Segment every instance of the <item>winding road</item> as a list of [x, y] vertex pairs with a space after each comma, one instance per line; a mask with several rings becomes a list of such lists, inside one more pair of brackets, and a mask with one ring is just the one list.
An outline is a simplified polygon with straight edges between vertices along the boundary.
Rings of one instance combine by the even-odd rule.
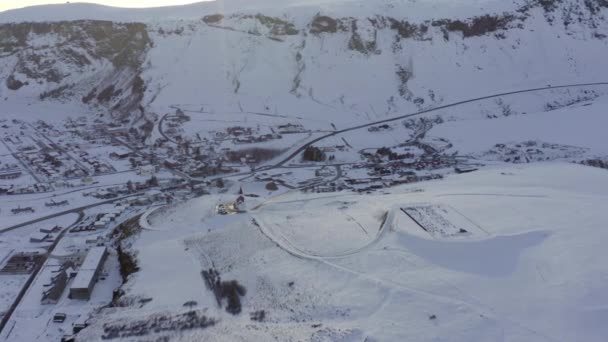
[[[305, 149], [322, 140], [345, 133], [373, 126], [396, 121], [431, 113], [437, 111], [462, 105], [500, 97], [504, 96], [550, 90], [572, 88], [596, 86], [608, 86], [608, 82], [595, 82], [591, 83], [583, 83], [542, 87], [525, 89], [494, 94], [456, 102], [412, 113], [358, 125], [335, 131], [315, 138], [305, 143], [293, 151], [283, 158], [273, 164], [260, 167], [250, 172], [243, 172], [212, 177], [207, 178], [203, 177], [191, 177], [182, 173], [178, 175], [191, 181], [212, 181], [219, 178], [229, 178], [247, 176], [252, 176], [259, 172], [263, 172], [281, 168], [286, 168], [288, 163], [302, 153]], [[168, 114], [161, 118], [158, 129], [161, 135], [171, 141], [169, 137], [164, 134], [162, 126]], [[315, 165], [297, 165], [292, 168], [307, 168]], [[126, 146], [133, 150], [137, 150], [129, 146]], [[178, 170], [169, 170], [175, 173]]]
[[[552, 86], [514, 91], [485, 96], [453, 103], [413, 113], [359, 125], [336, 131], [316, 138], [306, 143], [275, 164], [260, 168], [250, 174], [261, 171], [266, 171], [279, 168], [287, 168], [286, 164], [297, 156], [310, 146], [324, 139], [348, 132], [381, 124], [400, 120], [429, 113], [440, 110], [474, 102], [510, 95], [534, 92], [568, 88], [592, 86], [608, 86], [608, 82], [599, 82], [595, 83], [588, 83]], [[392, 221], [392, 211], [391, 211], [375, 237], [369, 244], [357, 249], [334, 255], [322, 256], [304, 251], [296, 246], [280, 232], [275, 232], [264, 225], [264, 223], [254, 217], [255, 224], [259, 229], [261, 233], [278, 246], [290, 254], [299, 258], [312, 260], [323, 261], [330, 259], [341, 258], [358, 253], [368, 248], [380, 240], [385, 230], [385, 225]], [[337, 171], [340, 176], [341, 170], [338, 166]]]
[[288, 253], [298, 258], [319, 261], [324, 261], [334, 259], [339, 259], [351, 256], [362, 252], [370, 248], [380, 241], [387, 230], [387, 225], [392, 225], [394, 218], [394, 210], [390, 210], [387, 214], [386, 218], [381, 224], [377, 234], [366, 244], [360, 247], [331, 255], [322, 255], [313, 253], [303, 250], [295, 245], [281, 232], [276, 232], [280, 237], [276, 237], [274, 230], [270, 229], [261, 221], [257, 218], [253, 217], [255, 224], [263, 235], [279, 247]]
[[587, 83], [552, 86], [520, 90], [507, 92], [484, 96], [452, 103], [412, 113], [372, 122], [350, 127], [345, 129], [339, 130], [333, 132], [316, 138], [303, 145], [275, 164], [267, 167], [258, 169], [257, 171], [269, 170], [283, 166], [301, 153], [307, 148], [312, 145], [327, 138], [339, 135], [344, 133], [382, 124], [396, 121], [429, 113], [466, 104], [504, 96], [534, 92], [568, 88], [584, 87], [591, 86], [608, 86], [608, 82], [598, 82], [594, 83]]
[[112, 199], [83, 206], [66, 210], [64, 211], [55, 213], [42, 217], [15, 225], [6, 228], [0, 229], [0, 234], [2, 234], [22, 227], [41, 222], [68, 214], [73, 213], [79, 213], [84, 210], [96, 207], [101, 205], [108, 204], [135, 196], [140, 194], [133, 194], [131, 195], [125, 196]]

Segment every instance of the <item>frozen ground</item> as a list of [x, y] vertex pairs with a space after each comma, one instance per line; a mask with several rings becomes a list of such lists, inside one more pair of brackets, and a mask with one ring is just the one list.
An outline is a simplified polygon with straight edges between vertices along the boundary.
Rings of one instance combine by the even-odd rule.
[[[363, 198], [355, 200], [344, 199], [343, 196], [329, 196], [325, 198], [306, 199], [287, 201], [272, 202], [259, 208], [263, 213], [254, 216], [257, 223], [265, 227], [287, 243], [294, 241], [299, 246], [292, 246], [312, 255], [326, 256], [341, 255], [355, 252], [374, 241], [379, 232], [388, 211], [385, 205], [379, 203], [377, 205]], [[325, 209], [319, 212], [320, 207]]]
[[497, 143], [522, 142], [532, 140], [583, 147], [590, 149], [592, 154], [601, 155], [608, 155], [608, 147], [604, 138], [605, 133], [603, 128], [608, 124], [608, 117], [605, 113], [608, 102], [608, 97], [602, 97], [594, 101], [590, 102], [585, 105], [564, 108], [546, 112], [533, 113], [489, 120], [472, 120], [447, 122], [434, 128], [430, 131], [430, 135], [446, 138], [456, 145], [455, 149], [462, 153], [477, 153], [489, 150]]
[[10, 307], [21, 288], [26, 281], [29, 275], [0, 275], [0, 283], [1, 287], [0, 296], [0, 319], [2, 319], [6, 310]]
[[[127, 286], [127, 296], [154, 299], [144, 306], [104, 311], [81, 338], [87, 341], [100, 339], [102, 325], [128, 321], [130, 316], [140, 319], [154, 313], [175, 314], [183, 311], [182, 302], [196, 300], [207, 316], [218, 320], [217, 325], [201, 330], [186, 331], [179, 334], [182, 340], [207, 339], [229, 341], [242, 339], [357, 340], [391, 341], [402, 340], [497, 341], [603, 341], [608, 332], [602, 323], [607, 317], [608, 298], [603, 294], [603, 284], [608, 278], [608, 268], [602, 261], [606, 232], [601, 228], [607, 217], [603, 209], [608, 191], [608, 174], [603, 170], [569, 164], [547, 163], [522, 167], [494, 168], [419, 185], [423, 192], [412, 192], [409, 187], [394, 188], [389, 195], [362, 196], [345, 193], [324, 196], [290, 193], [248, 204], [253, 210], [247, 214], [228, 216], [213, 215], [214, 204], [227, 199], [208, 196], [191, 201], [153, 220], [152, 230], [143, 231], [135, 244], [141, 271], [132, 276]], [[454, 209], [441, 211], [445, 220], [457, 225], [467, 225], [474, 234], [456, 239], [447, 238], [435, 239], [398, 212], [400, 208], [421, 204]], [[241, 316], [231, 316], [218, 308], [198, 272], [215, 266], [224, 279], [236, 279], [247, 288]], [[250, 321], [248, 313], [265, 309], [268, 317], [264, 323]], [[357, 222], [378, 237], [372, 239], [363, 233]], [[149, 337], [176, 336], [174, 332], [155, 334], [151, 332]], [[389, 212], [383, 228], [379, 230], [383, 212]], [[434, 224], [441, 225], [443, 221], [435, 218]]]

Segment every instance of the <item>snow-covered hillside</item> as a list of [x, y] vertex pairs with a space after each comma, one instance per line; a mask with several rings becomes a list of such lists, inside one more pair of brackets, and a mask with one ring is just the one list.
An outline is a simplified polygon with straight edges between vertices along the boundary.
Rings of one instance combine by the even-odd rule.
[[[603, 341], [606, 335], [606, 296], [602, 290], [608, 270], [601, 260], [607, 231], [599, 228], [607, 217], [603, 210], [608, 183], [608, 174], [603, 170], [563, 164], [548, 164], [535, 166], [496, 168], [473, 174], [449, 177], [446, 181], [395, 188], [391, 194], [364, 196], [345, 193], [325, 195], [291, 193], [251, 205], [257, 207], [245, 215], [223, 216], [214, 215], [214, 204], [231, 196], [206, 196], [155, 216], [134, 245], [142, 270], [131, 277], [126, 289], [125, 306], [106, 309], [92, 320], [92, 326], [78, 335], [82, 341], [119, 340], [168, 340], [259, 341], [278, 340], [329, 341]], [[242, 314], [234, 317], [218, 307], [199, 272], [212, 267], [220, 271], [223, 280], [236, 279], [247, 288]], [[211, 327], [183, 324], [181, 317], [189, 310], [214, 322]], [[257, 323], [249, 315], [262, 309], [266, 312], [264, 323]], [[192, 309], [182, 306], [192, 300], [199, 304]], [[444, 231], [430, 230], [438, 224]], [[147, 297], [146, 304], [136, 304]]]
[[[207, 2], [164, 9], [127, 10], [81, 4], [55, 5], [0, 13], [0, 22], [54, 20], [52, 24], [5, 24], [0, 27], [4, 50], [0, 59], [3, 82], [0, 86], [3, 101], [38, 105], [40, 101], [91, 102], [120, 114], [131, 113], [133, 118], [139, 118], [143, 109], [151, 122], [171, 110], [173, 105], [192, 105], [216, 112], [261, 112], [337, 121], [369, 121], [453, 101], [504, 91], [540, 86], [608, 80], [604, 57], [608, 52], [608, 24], [604, 18], [608, 8], [602, 0], [576, 1], [460, 1], [456, 3], [440, 0], [416, 1], [266, 1]], [[114, 25], [98, 20], [107, 20], [132, 23]], [[96, 21], [64, 21], [87, 18]], [[128, 63], [117, 63], [117, 58], [127, 59]], [[120, 48], [125, 42], [131, 42], [127, 49]]]

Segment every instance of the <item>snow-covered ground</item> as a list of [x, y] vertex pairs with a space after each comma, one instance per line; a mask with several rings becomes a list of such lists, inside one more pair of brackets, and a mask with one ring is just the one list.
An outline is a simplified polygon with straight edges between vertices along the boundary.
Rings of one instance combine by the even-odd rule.
[[19, 292], [26, 281], [28, 277], [27, 275], [0, 275], [0, 282], [2, 290], [0, 292], [0, 319], [2, 319], [5, 313], [12, 304], [15, 298]]
[[455, 149], [462, 153], [480, 153], [488, 150], [498, 143], [522, 142], [533, 140], [587, 148], [591, 150], [591, 154], [602, 156], [608, 155], [608, 147], [604, 138], [605, 131], [603, 127], [608, 126], [608, 117], [605, 113], [608, 105], [608, 97], [602, 97], [597, 100], [582, 106], [569, 107], [547, 112], [533, 113], [511, 117], [506, 117], [490, 120], [473, 120], [448, 122], [437, 126], [430, 131], [431, 135], [448, 139], [455, 145]]
[[[105, 106], [119, 103], [115, 100], [86, 107], [81, 100], [89, 94], [102, 98], [100, 86], [127, 94], [134, 77], [141, 77], [146, 86], [141, 103], [147, 119], [153, 121], [178, 107], [208, 109], [215, 113], [263, 113], [303, 119], [313, 128], [333, 123], [340, 128], [494, 93], [553, 85], [607, 81], [605, 63], [607, 26], [605, 22], [606, 8], [576, 1], [561, 1], [550, 10], [538, 3], [525, 1], [471, 0], [455, 2], [444, 0], [404, 1], [384, 0], [256, 1], [228, 0], [157, 9], [122, 9], [83, 4], [69, 4], [30, 8], [0, 13], [0, 22], [49, 21], [84, 19], [100, 19], [125, 22], [141, 21], [148, 36], [142, 43], [144, 47], [133, 51], [137, 70], [113, 67], [108, 57], [101, 57], [62, 36], [42, 33], [30, 35], [26, 43], [58, 65], [49, 71], [62, 75], [59, 82], [49, 81], [27, 70], [40, 68], [28, 51], [16, 50], [25, 62], [13, 53], [0, 59], [3, 77], [13, 77], [28, 84], [15, 91], [2, 84], [0, 94], [9, 114], [47, 113], [54, 116], [65, 116], [75, 113], [103, 114]], [[65, 43], [90, 61], [83, 66], [76, 63], [65, 52], [49, 49], [47, 45]], [[39, 100], [41, 94], [63, 88], [56, 99]], [[324, 17], [337, 27], [318, 32]], [[493, 18], [488, 24], [479, 19], [486, 14]], [[106, 42], [102, 39], [94, 43], [104, 47]], [[219, 19], [202, 19], [215, 14]], [[135, 105], [125, 111], [136, 112]], [[128, 113], [136, 118], [140, 113]]]
[[[134, 307], [102, 312], [82, 335], [83, 340], [99, 340], [103, 324], [128, 323], [130, 316], [142, 319], [154, 313], [180, 313], [186, 301], [196, 300], [207, 316], [220, 321], [212, 328], [180, 332], [181, 339], [248, 340], [290, 339], [309, 340], [362, 340], [389, 341], [405, 340], [498, 341], [603, 341], [607, 332], [605, 326], [607, 300], [602, 285], [608, 278], [608, 267], [601, 262], [606, 238], [602, 225], [607, 217], [603, 209], [608, 191], [608, 175], [604, 170], [564, 163], [547, 163], [519, 167], [493, 168], [420, 185], [415, 193], [408, 186], [395, 188], [387, 195], [354, 195], [346, 192], [323, 196], [291, 193], [249, 204], [252, 209], [247, 215], [217, 216], [212, 209], [222, 198], [206, 196], [184, 204], [152, 220], [152, 230], [144, 230], [133, 246], [142, 270], [129, 280], [126, 296], [152, 298], [143, 308]], [[218, 308], [210, 291], [206, 290], [200, 271], [214, 266], [224, 279], [236, 279], [248, 289], [243, 301], [243, 314], [233, 317]], [[427, 216], [436, 226], [450, 222], [471, 232], [459, 238], [438, 238], [426, 232], [399, 209], [421, 204], [452, 209], [436, 211], [443, 217]], [[267, 323], [250, 322], [248, 313], [265, 309]], [[174, 332], [150, 334], [142, 338], [174, 336]], [[382, 225], [383, 212], [389, 212]], [[362, 225], [370, 236], [362, 233]]]

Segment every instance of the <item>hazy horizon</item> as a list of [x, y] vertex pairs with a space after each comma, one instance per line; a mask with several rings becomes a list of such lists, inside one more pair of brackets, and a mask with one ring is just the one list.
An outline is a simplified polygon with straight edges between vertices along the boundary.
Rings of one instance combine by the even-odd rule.
[[[201, 1], [203, 0], [196, 1], [188, 0], [110, 0], [100, 0], [96, 1], [75, 1], [71, 3], [79, 3], [83, 2], [88, 3], [93, 3], [110, 6], [130, 8], [137, 8], [154, 7], [169, 6], [189, 4]], [[68, 3], [69, 1], [35, 0], [6, 0], [1, 2], [0, 3], [0, 12], [8, 10], [22, 8], [31, 6], [53, 4], [59, 4]]]

